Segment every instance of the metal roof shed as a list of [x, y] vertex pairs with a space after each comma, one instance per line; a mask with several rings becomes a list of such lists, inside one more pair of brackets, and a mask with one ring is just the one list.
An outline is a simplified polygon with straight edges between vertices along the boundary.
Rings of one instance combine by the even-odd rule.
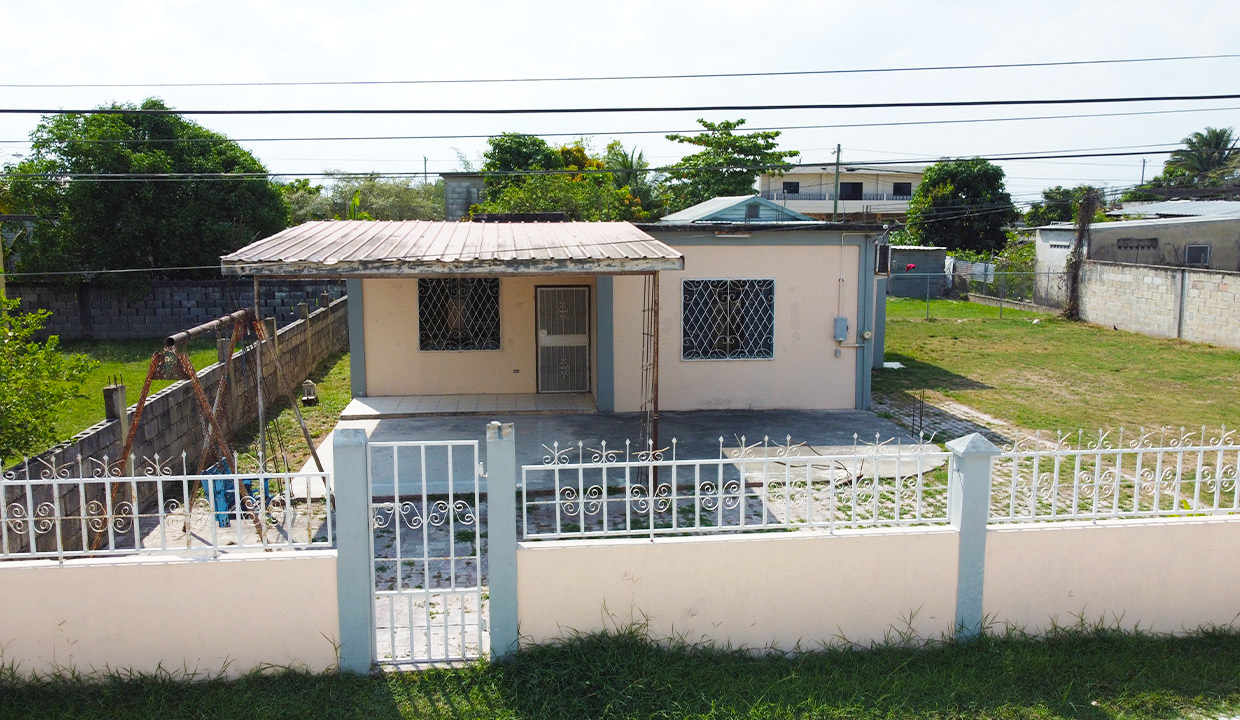
[[369, 277], [395, 277], [417, 275], [505, 275], [566, 273], [585, 274], [632, 274], [684, 269], [683, 254], [626, 222], [509, 223], [483, 223], [423, 221], [315, 221], [299, 225], [253, 243], [221, 258], [222, 272], [227, 275]]

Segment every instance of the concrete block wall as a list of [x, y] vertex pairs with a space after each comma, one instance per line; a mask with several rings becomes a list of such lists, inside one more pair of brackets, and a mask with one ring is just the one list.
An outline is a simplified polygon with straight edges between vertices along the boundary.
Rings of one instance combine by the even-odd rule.
[[[347, 298], [343, 298], [279, 329], [276, 338], [263, 343], [263, 388], [269, 405], [290, 390], [294, 391], [328, 356], [348, 349]], [[159, 465], [178, 475], [185, 465], [191, 474], [196, 472], [206, 427], [190, 381], [179, 381], [148, 397], [142, 413], [131, 454], [136, 457], [134, 472], [142, 476], [158, 454]], [[16, 479], [50, 477], [93, 477], [101, 473], [106, 463], [114, 465], [119, 461], [124, 442], [118, 420], [100, 422], [75, 436], [71, 441], [4, 470], [4, 476]], [[254, 373], [254, 345], [234, 353], [233, 372], [226, 394], [231, 428], [238, 428], [258, 419]], [[198, 381], [211, 401], [226, 369], [220, 362], [197, 371]], [[63, 515], [77, 512], [83, 500], [75, 485], [63, 485], [59, 504]], [[80, 542], [80, 527], [72, 522], [63, 525], [62, 540], [68, 547]], [[141, 388], [129, 388], [129, 421], [133, 423]], [[0, 501], [24, 503], [26, 498], [19, 488], [9, 488]], [[55, 532], [40, 537], [40, 549], [55, 550]], [[102, 496], [103, 483], [87, 486], [86, 501]], [[273, 353], [278, 353], [284, 383], [280, 385], [275, 363], [269, 361]], [[51, 499], [50, 490], [34, 496], [34, 504]], [[151, 497], [139, 497], [140, 504], [150, 503]], [[17, 551], [22, 541], [10, 546], [9, 551]], [[156, 492], [153, 484], [148, 486], [150, 493]]]
[[1095, 261], [1085, 261], [1081, 273], [1081, 316], [1084, 321], [1157, 337], [1174, 338], [1240, 348], [1240, 273]]
[[[186, 328], [204, 323], [239, 309], [253, 306], [252, 284], [245, 280], [222, 279], [206, 281], [164, 281], [153, 283], [147, 292], [137, 295], [87, 284], [76, 286], [10, 283], [6, 290], [8, 297], [21, 300], [21, 310], [47, 309], [53, 311], [45, 328], [45, 335], [59, 335], [63, 340], [80, 339], [116, 340], [162, 338]], [[343, 283], [327, 281], [276, 280], [260, 284], [261, 307], [264, 317], [275, 317], [282, 323], [297, 319], [297, 305], [304, 302], [316, 308], [321, 294], [327, 293], [332, 301], [345, 294]]]

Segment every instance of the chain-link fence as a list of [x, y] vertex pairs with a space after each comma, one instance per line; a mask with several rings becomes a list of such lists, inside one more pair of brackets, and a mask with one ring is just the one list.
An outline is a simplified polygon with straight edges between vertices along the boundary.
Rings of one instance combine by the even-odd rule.
[[963, 300], [1000, 307], [1000, 317], [1004, 308], [1050, 312], [1056, 312], [1063, 308], [1066, 300], [1067, 287], [1066, 272], [1006, 271], [999, 264], [955, 262], [952, 274], [904, 272], [894, 274], [888, 279], [887, 294], [889, 298], [903, 298], [907, 302], [925, 302], [926, 318], [933, 317], [934, 300]]

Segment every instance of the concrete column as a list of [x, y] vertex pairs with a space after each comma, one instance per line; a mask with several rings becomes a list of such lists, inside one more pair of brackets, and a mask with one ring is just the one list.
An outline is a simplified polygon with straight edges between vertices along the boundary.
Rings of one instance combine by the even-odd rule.
[[885, 356], [886, 307], [888, 279], [884, 276], [879, 276], [876, 281], [875, 290], [875, 305], [873, 338], [871, 342], [872, 346], [872, 369], [882, 369]]
[[977, 432], [945, 443], [953, 454], [949, 479], [948, 513], [949, 523], [959, 532], [958, 576], [955, 619], [956, 639], [969, 640], [981, 634], [983, 622], [983, 598], [986, 534], [990, 508], [992, 458], [1001, 452], [993, 443]]
[[366, 397], [366, 364], [363, 319], [363, 295], [361, 279], [347, 279], [346, 284], [347, 290], [348, 336], [349, 340], [351, 395], [355, 397]]
[[[114, 420], [119, 422], [119, 437], [122, 451], [125, 439], [128, 435], [130, 424], [128, 413], [126, 386], [118, 381], [116, 384], [105, 386], [103, 390], [105, 409], [105, 419], [110, 421]], [[123, 474], [127, 476], [133, 476], [133, 462], [131, 457], [119, 458]]]
[[487, 498], [488, 574], [491, 658], [495, 660], [502, 660], [518, 648], [517, 570], [516, 483], [518, 469], [516, 457], [514, 424], [491, 422], [486, 428], [487, 446], [486, 470]]
[[332, 480], [335, 502], [335, 520], [337, 555], [337, 586], [339, 621], [339, 666], [343, 673], [369, 673], [374, 657], [375, 629], [374, 616], [373, 539], [370, 507], [371, 489], [367, 467], [366, 432], [356, 428], [337, 428], [333, 434], [334, 462]]
[[302, 302], [297, 305], [297, 310], [299, 319], [306, 320], [308, 319], [310, 313], [308, 303]]

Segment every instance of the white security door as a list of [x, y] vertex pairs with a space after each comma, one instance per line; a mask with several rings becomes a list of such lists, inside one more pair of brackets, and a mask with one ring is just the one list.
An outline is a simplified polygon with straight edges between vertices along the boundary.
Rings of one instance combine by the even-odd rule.
[[562, 286], [558, 287], [541, 287], [537, 289], [538, 392], [588, 392], [590, 388], [589, 363], [589, 287]]

